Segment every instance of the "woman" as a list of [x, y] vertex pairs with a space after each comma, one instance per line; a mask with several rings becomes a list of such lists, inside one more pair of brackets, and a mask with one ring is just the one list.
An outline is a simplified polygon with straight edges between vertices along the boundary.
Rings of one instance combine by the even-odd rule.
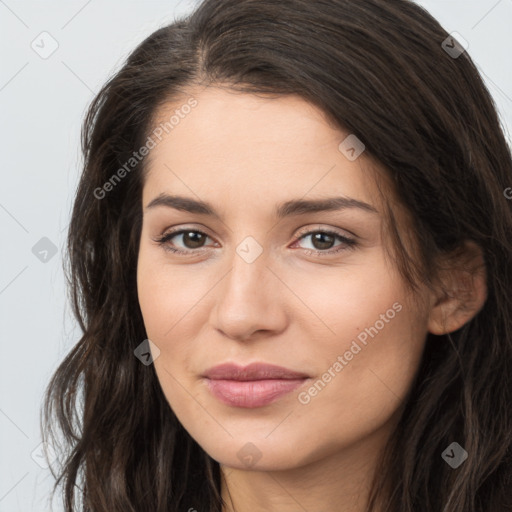
[[59, 426], [69, 449], [55, 485], [63, 484], [67, 512], [78, 502], [85, 511], [252, 511], [493, 512], [511, 509], [511, 439], [512, 285], [511, 204], [505, 191], [512, 185], [512, 158], [492, 100], [465, 48], [422, 8], [407, 0], [257, 0], [205, 0], [190, 16], [151, 34], [93, 100], [83, 128], [84, 169], [76, 197], [69, 232], [69, 275], [75, 312], [84, 336], [59, 367], [47, 390], [43, 426], [48, 440]]

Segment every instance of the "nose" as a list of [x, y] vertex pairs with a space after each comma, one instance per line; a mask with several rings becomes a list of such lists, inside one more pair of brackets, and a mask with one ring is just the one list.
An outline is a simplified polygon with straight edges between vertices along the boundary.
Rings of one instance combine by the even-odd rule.
[[212, 313], [212, 322], [215, 328], [228, 338], [236, 340], [246, 341], [262, 335], [268, 336], [278, 334], [286, 328], [287, 320], [285, 301], [286, 287], [276, 274], [278, 273], [269, 267], [269, 259], [264, 251], [255, 261], [249, 262], [245, 260], [235, 251], [230, 261], [231, 269], [218, 285], [215, 306]]

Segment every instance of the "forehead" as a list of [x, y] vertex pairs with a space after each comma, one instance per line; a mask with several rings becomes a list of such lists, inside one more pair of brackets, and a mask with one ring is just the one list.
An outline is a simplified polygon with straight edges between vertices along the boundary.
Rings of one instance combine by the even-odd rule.
[[[151, 130], [167, 125], [167, 132], [151, 151], [146, 162], [146, 176], [143, 194], [146, 205], [150, 197], [165, 191], [193, 194], [207, 198], [224, 208], [226, 200], [242, 200], [246, 209], [256, 205], [260, 209], [267, 204], [271, 208], [277, 202], [300, 197], [326, 197], [345, 195], [376, 205], [379, 200], [367, 157], [364, 153], [352, 162], [338, 146], [351, 134], [333, 126], [321, 110], [297, 95], [274, 96], [243, 93], [216, 87], [209, 87], [204, 89], [191, 90], [190, 94], [163, 105], [155, 115]], [[196, 101], [194, 108], [183, 108], [191, 97]], [[172, 128], [168, 121], [173, 117]]]

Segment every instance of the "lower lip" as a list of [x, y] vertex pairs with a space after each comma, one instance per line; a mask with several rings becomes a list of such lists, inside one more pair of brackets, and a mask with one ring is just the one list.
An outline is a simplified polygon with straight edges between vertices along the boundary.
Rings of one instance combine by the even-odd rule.
[[291, 392], [305, 382], [306, 379], [272, 379], [248, 381], [220, 380], [205, 379], [209, 388], [213, 395], [225, 404], [238, 407], [252, 408], [261, 407], [275, 401], [284, 395]]

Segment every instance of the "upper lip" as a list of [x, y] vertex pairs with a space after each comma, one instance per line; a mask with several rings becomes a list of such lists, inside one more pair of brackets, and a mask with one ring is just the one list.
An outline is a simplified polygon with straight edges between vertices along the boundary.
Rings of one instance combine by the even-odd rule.
[[309, 376], [301, 372], [298, 372], [279, 366], [258, 362], [243, 366], [232, 363], [225, 363], [212, 367], [205, 372], [202, 376], [214, 380], [225, 380], [246, 381], [272, 379], [302, 379]]

